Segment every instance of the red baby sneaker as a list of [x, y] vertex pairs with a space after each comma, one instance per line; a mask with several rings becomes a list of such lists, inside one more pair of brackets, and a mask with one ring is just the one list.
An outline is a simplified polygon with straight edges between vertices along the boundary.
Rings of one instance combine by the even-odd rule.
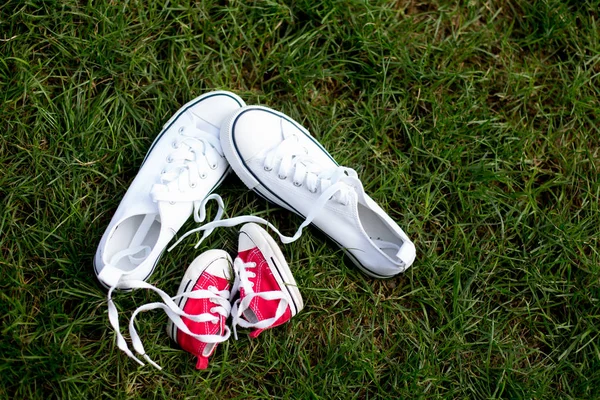
[[235, 335], [237, 340], [236, 326], [254, 328], [250, 335], [253, 339], [263, 331], [282, 324], [288, 321], [303, 308], [303, 301], [291, 271], [280, 249], [268, 233], [258, 225], [253, 223], [248, 223], [241, 228], [239, 236], [238, 255], [234, 262], [235, 280], [232, 291], [234, 295], [239, 289], [239, 299], [232, 305], [232, 323]]
[[208, 365], [208, 360], [215, 350], [218, 344], [228, 339], [230, 335], [230, 329], [225, 325], [231, 309], [230, 302], [231, 258], [224, 250], [209, 250], [202, 254], [194, 260], [186, 272], [179, 288], [178, 293], [173, 299], [185, 314], [182, 318], [170, 318], [167, 330], [170, 337], [184, 349], [197, 357], [196, 369], [206, 369]]

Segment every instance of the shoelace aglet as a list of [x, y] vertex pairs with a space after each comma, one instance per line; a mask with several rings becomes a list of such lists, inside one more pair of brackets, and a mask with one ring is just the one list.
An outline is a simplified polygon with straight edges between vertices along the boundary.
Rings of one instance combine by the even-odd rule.
[[147, 354], [143, 354], [144, 359], [150, 364], [159, 370], [163, 370], [162, 369], [158, 364], [151, 360]]
[[194, 247], [194, 249], [197, 249], [203, 242], [212, 232], [214, 229], [212, 228], [210, 229], [208, 229], [204, 232], [202, 237], [201, 238]]
[[145, 364], [140, 360], [132, 354], [130, 355], [129, 356], [129, 357], [136, 361], [140, 366], [145, 366]]

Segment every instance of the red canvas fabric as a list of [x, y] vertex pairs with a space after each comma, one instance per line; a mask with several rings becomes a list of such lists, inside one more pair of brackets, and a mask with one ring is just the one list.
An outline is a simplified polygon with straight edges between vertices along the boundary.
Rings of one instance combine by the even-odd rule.
[[[181, 331], [178, 331], [177, 340], [180, 346], [185, 350], [193, 354], [198, 357], [196, 369], [206, 369], [208, 366], [208, 358], [214, 351], [216, 344], [209, 355], [202, 356], [207, 344], [200, 341], [188, 335]], [[191, 332], [198, 334], [220, 334], [225, 331], [226, 318], [217, 313], [210, 313], [220, 319], [218, 323], [206, 322], [196, 322], [184, 317], [182, 319]], [[194, 286], [194, 290], [207, 289], [211, 286], [215, 287], [219, 290], [228, 290], [230, 286], [228, 280], [214, 276], [205, 271]], [[208, 299], [190, 299], [187, 300], [183, 310], [190, 315], [196, 315], [210, 312], [210, 309], [217, 306]]]

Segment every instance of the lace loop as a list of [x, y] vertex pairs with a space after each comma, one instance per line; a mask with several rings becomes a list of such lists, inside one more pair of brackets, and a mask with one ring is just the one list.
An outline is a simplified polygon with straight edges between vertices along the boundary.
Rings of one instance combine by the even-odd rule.
[[[194, 221], [201, 224], [206, 218], [206, 205], [208, 201], [213, 200], [217, 201], [218, 209], [216, 215], [212, 223], [217, 225], [221, 219], [224, 212], [224, 203], [222, 197], [217, 194], [211, 194], [199, 202], [194, 202]], [[204, 230], [204, 234], [200, 240], [195, 246], [196, 250], [201, 244], [205, 238], [209, 236], [218, 225], [211, 228], [206, 228], [206, 226], [211, 224], [207, 224], [202, 227], [190, 230], [180, 237], [172, 246], [168, 248], [169, 253], [174, 248], [182, 241], [190, 235], [201, 230]]]

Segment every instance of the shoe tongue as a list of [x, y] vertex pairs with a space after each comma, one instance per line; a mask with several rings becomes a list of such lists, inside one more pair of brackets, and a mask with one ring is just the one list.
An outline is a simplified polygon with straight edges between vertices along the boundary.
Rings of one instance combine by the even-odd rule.
[[211, 134], [216, 137], [219, 137], [220, 130], [219, 128], [220, 124], [215, 123], [211, 121], [209, 117], [200, 115], [199, 113], [191, 111], [184, 116], [191, 122], [195, 127], [203, 131]]
[[131, 215], [142, 215], [157, 214], [157, 204], [148, 196], [140, 196], [137, 200], [134, 207], [132, 207], [129, 217]]
[[181, 114], [179, 118], [178, 124], [187, 127], [192, 127], [208, 133], [218, 138], [220, 130], [219, 129], [219, 125], [214, 125], [208, 120], [204, 117], [195, 112], [189, 110]]
[[341, 178], [341, 181], [346, 183], [350, 186], [354, 187], [353, 193], [351, 195], [356, 197], [357, 202], [365, 206], [369, 207], [368, 200], [361, 181], [359, 179], [350, 177], [344, 177], [347, 179]]
[[362, 184], [360, 188], [356, 188], [353, 192], [357, 199], [357, 202], [364, 206], [367, 206], [368, 208], [368, 205], [364, 190], [362, 188]]

